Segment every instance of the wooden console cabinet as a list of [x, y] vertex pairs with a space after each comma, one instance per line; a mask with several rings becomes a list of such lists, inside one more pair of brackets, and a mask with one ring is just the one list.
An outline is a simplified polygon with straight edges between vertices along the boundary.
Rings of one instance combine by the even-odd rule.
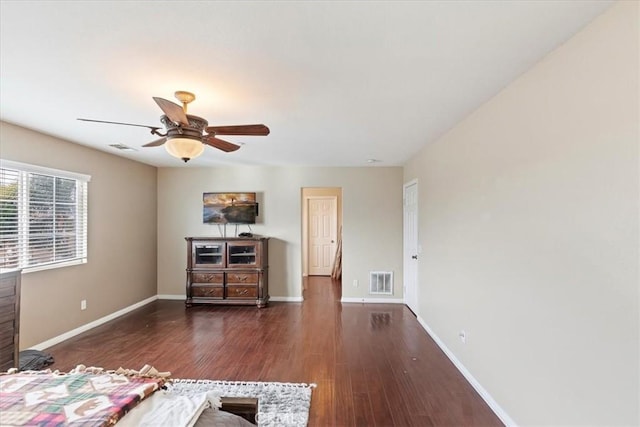
[[186, 303], [187, 307], [196, 304], [232, 304], [255, 305], [261, 308], [267, 305], [269, 299], [268, 288], [268, 237], [239, 238], [186, 237], [187, 245], [187, 260]]
[[0, 373], [14, 367], [19, 368], [19, 332], [20, 310], [20, 288], [21, 270], [13, 270], [0, 273]]

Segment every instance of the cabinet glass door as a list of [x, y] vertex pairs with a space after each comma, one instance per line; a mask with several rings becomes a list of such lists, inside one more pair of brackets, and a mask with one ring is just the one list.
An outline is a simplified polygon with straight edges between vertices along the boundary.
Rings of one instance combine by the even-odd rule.
[[228, 267], [239, 266], [256, 266], [259, 260], [258, 245], [252, 242], [246, 243], [233, 243], [229, 243], [228, 250]]
[[219, 243], [211, 242], [209, 243], [202, 243], [194, 244], [193, 248], [194, 264], [200, 266], [224, 266], [224, 243]]

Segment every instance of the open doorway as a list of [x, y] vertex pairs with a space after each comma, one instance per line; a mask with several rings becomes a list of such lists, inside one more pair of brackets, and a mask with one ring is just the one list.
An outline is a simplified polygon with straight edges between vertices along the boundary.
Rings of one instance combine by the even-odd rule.
[[[303, 288], [306, 288], [307, 279], [311, 276], [333, 277], [332, 282], [340, 282], [341, 276], [341, 246], [342, 224], [342, 189], [338, 187], [323, 187], [321, 188], [302, 188], [302, 256]], [[336, 275], [336, 267], [340, 270]]]
[[420, 251], [418, 229], [419, 224], [418, 215], [418, 181], [414, 180], [404, 184], [403, 196], [404, 200], [403, 215], [403, 256], [404, 284], [403, 291], [405, 303], [414, 314], [418, 315], [418, 259]]

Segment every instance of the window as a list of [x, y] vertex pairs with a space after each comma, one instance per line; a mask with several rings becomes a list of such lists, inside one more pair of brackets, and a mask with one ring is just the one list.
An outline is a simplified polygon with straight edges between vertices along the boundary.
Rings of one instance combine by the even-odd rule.
[[42, 269], [86, 262], [87, 254], [87, 189], [90, 176], [4, 160], [0, 160], [0, 268]]

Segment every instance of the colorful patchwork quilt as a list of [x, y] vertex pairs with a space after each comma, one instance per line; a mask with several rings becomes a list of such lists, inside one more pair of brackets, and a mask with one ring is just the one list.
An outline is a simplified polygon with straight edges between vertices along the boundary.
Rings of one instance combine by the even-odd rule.
[[137, 371], [108, 371], [104, 372], [99, 369], [94, 371], [83, 371], [78, 369], [65, 374], [48, 371], [36, 371], [22, 372], [0, 375], [0, 426], [55, 426], [78, 425], [91, 427], [113, 425], [131, 409], [144, 399], [163, 386], [165, 380], [161, 377], [150, 377], [139, 375]]

